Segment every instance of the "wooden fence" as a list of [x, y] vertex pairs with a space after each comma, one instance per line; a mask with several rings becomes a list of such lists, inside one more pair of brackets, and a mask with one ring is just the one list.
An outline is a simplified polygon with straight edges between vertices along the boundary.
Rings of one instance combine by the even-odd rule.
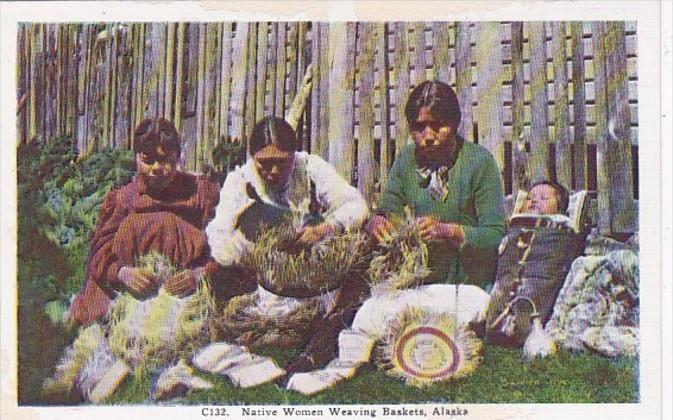
[[244, 138], [262, 115], [286, 115], [309, 63], [313, 67], [312, 90], [298, 127], [301, 148], [325, 157], [373, 203], [397, 151], [409, 139], [403, 108], [409, 89], [424, 80], [434, 78], [449, 82], [458, 93], [463, 113], [459, 132], [466, 138], [490, 149], [502, 170], [507, 194], [540, 177], [556, 180], [570, 188], [597, 191], [600, 230], [607, 234], [629, 233], [637, 229], [638, 161], [637, 35], [635, 22], [413, 22], [382, 23], [266, 22], [198, 23], [21, 24], [18, 33], [18, 129], [20, 142], [47, 141], [72, 135], [80, 155], [105, 147], [130, 147], [130, 131], [143, 117], [159, 115], [173, 120], [184, 138], [183, 167], [200, 172], [210, 162], [212, 149], [226, 137]]

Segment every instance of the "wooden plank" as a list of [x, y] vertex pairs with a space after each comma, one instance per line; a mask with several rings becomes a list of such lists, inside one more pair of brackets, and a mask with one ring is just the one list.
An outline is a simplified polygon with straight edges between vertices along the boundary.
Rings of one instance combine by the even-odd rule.
[[190, 169], [202, 173], [204, 161], [204, 149], [203, 145], [205, 141], [204, 136], [206, 129], [206, 121], [209, 116], [206, 114], [207, 101], [205, 97], [207, 93], [206, 83], [207, 63], [208, 58], [207, 43], [209, 23], [199, 23], [199, 43], [198, 66], [198, 72], [196, 92], [196, 132], [195, 161]]
[[[331, 72], [330, 49], [330, 24], [324, 23], [319, 26], [320, 32], [320, 50], [321, 70], [319, 98], [321, 104], [319, 110], [318, 131], [319, 151], [322, 159], [329, 160], [331, 131], [330, 106], [331, 80], [330, 76]], [[353, 48], [356, 42], [353, 40]]]
[[31, 143], [35, 141], [39, 135], [40, 125], [40, 120], [43, 115], [43, 96], [42, 77], [43, 67], [42, 63], [43, 59], [43, 24], [31, 23], [30, 40], [31, 45], [30, 64], [30, 79], [28, 110], [29, 114], [28, 127], [28, 142]]
[[106, 29], [107, 33], [106, 46], [106, 60], [105, 64], [106, 72], [106, 83], [104, 91], [104, 99], [102, 136], [101, 140], [102, 144], [109, 148], [114, 147], [114, 122], [115, 116], [114, 109], [114, 105], [116, 101], [117, 89], [116, 79], [117, 77], [116, 67], [118, 38], [118, 25], [114, 24], [108, 24]]
[[164, 81], [165, 88], [163, 112], [163, 117], [174, 122], [175, 89], [179, 79], [175, 79], [176, 55], [176, 38], [178, 23], [168, 23], [167, 26], [166, 47], [165, 82]]
[[19, 23], [17, 30], [17, 70], [16, 74], [17, 92], [17, 135], [19, 144], [26, 144], [26, 106], [28, 96], [28, 86], [26, 74], [28, 73], [26, 56], [27, 44], [26, 39], [27, 27], [27, 23]]
[[450, 27], [448, 22], [435, 22], [433, 25], [433, 51], [434, 57], [433, 61], [435, 78], [440, 81], [450, 84], [453, 82], [450, 77], [450, 72], [451, 62], [449, 53]]
[[[327, 77], [328, 73], [324, 70], [322, 61], [322, 48], [323, 41], [321, 35], [321, 26], [328, 23], [313, 22], [311, 29], [311, 63], [313, 70], [313, 88], [311, 93], [310, 110], [310, 152], [324, 158], [324, 154], [320, 147], [320, 119], [321, 99], [322, 81], [323, 77]], [[325, 45], [325, 49], [329, 48]]]
[[426, 73], [425, 69], [427, 63], [425, 47], [425, 22], [417, 22], [413, 24], [414, 34], [414, 54], [413, 69], [414, 67], [413, 77], [410, 84], [414, 87], [426, 80]]
[[56, 92], [55, 85], [55, 62], [54, 58], [55, 54], [55, 39], [54, 35], [55, 29], [55, 24], [44, 24], [43, 41], [44, 50], [43, 59], [43, 89], [42, 96], [43, 94], [44, 111], [42, 115], [41, 129], [42, 133], [42, 138], [47, 142], [51, 142], [55, 136], [53, 132], [57, 107], [55, 103]]
[[525, 147], [525, 140], [523, 131], [525, 122], [524, 115], [524, 83], [523, 60], [523, 22], [512, 22], [511, 27], [511, 45], [512, 77], [511, 91], [512, 105], [512, 134], [511, 138], [512, 146], [512, 190], [515, 194], [518, 190], [528, 190], [530, 183], [529, 175], [527, 172], [527, 163], [528, 157]]
[[[278, 22], [271, 22], [269, 25], [269, 29], [267, 49], [266, 72], [267, 76], [265, 85], [264, 106], [264, 116], [271, 115], [275, 115], [276, 90], [277, 74], [277, 69], [280, 65], [277, 61], [278, 57]], [[277, 116], [283, 117], [282, 112]], [[284, 88], [280, 89], [285, 93], [284, 92]]]
[[375, 190], [375, 182], [378, 169], [374, 153], [375, 146], [374, 133], [374, 116], [375, 74], [376, 49], [380, 39], [384, 37], [384, 28], [382, 23], [370, 23], [364, 22], [359, 24], [358, 49], [357, 66], [361, 101], [359, 109], [359, 117], [360, 125], [357, 154], [357, 171], [358, 189], [368, 203], [373, 201]]
[[477, 77], [478, 81], [476, 93], [477, 99], [476, 119], [479, 123], [479, 143], [489, 150], [494, 157], [501, 171], [504, 171], [504, 139], [501, 134], [502, 120], [502, 86], [504, 75], [501, 65], [500, 49], [491, 46], [500, 44], [500, 24], [491, 22], [480, 22], [474, 25], [477, 36], [476, 60], [478, 64], [477, 69]]
[[[282, 114], [285, 115], [289, 106], [289, 102], [295, 95], [299, 81], [297, 75], [298, 71], [303, 72], [306, 65], [306, 56], [303, 54], [304, 50], [304, 39], [306, 22], [289, 22], [286, 32], [286, 39], [287, 47], [282, 49], [286, 50], [284, 71], [288, 81], [283, 85], [286, 86], [286, 98], [283, 102]], [[300, 26], [303, 26], [301, 39], [299, 36]], [[278, 109], [278, 100], [276, 106]]]
[[131, 121], [132, 81], [133, 66], [132, 59], [133, 54], [132, 47], [132, 37], [128, 27], [122, 31], [118, 31], [117, 56], [116, 64], [117, 72], [116, 88], [117, 92], [113, 110], [116, 117], [114, 123], [114, 142], [115, 147], [128, 147], [130, 143], [131, 129], [132, 131]]
[[249, 23], [237, 23], [236, 28], [235, 36], [232, 42], [232, 74], [230, 107], [231, 117], [231, 129], [229, 133], [230, 137], [243, 141], [244, 119], [244, 112], [246, 93], [246, 83], [248, 56], [248, 37], [250, 26], [255, 24]]
[[177, 24], [176, 44], [175, 89], [173, 111], [173, 121], [178, 132], [178, 133], [182, 133], [183, 108], [183, 91], [185, 72], [185, 56], [189, 53], [185, 50], [187, 33], [187, 23], [181, 22]]
[[205, 118], [203, 136], [200, 143], [199, 163], [196, 169], [201, 170], [206, 165], [212, 166], [211, 152], [219, 140], [220, 126], [220, 114], [221, 106], [220, 102], [221, 96], [221, 78], [223, 77], [221, 64], [223, 51], [222, 48], [222, 23], [206, 23], [205, 33], [206, 37], [205, 42], [205, 65], [203, 114]]
[[376, 67], [378, 68], [377, 77], [377, 84], [379, 88], [381, 115], [380, 128], [381, 126], [380, 147], [380, 156], [379, 160], [380, 164], [379, 184], [379, 190], [382, 190], [387, 181], [388, 172], [391, 166], [393, 158], [392, 153], [392, 148], [390, 144], [390, 115], [391, 109], [389, 101], [389, 73], [387, 70], [389, 66], [388, 57], [388, 38], [387, 36], [389, 23], [385, 23], [382, 27], [381, 32], [377, 42]]
[[218, 137], [221, 140], [229, 135], [229, 110], [232, 90], [231, 92], [232, 85], [231, 80], [232, 65], [233, 23], [224, 21], [222, 31], [222, 39], [221, 43], [222, 47], [221, 60], [221, 77], [220, 88], [219, 133]]
[[183, 168], [193, 171], [196, 165], [198, 137], [199, 137], [197, 110], [199, 81], [199, 60], [201, 48], [201, 32], [199, 23], [189, 23], [185, 29], [185, 52], [183, 56], [183, 63], [184, 81], [182, 85], [181, 130], [183, 142], [181, 161]]
[[[254, 80], [255, 82], [255, 116], [253, 124], [262, 119], [265, 115], [265, 103], [266, 93], [268, 57], [268, 42], [269, 22], [258, 22], [256, 47], [257, 51], [256, 56], [256, 76]], [[253, 127], [250, 124], [250, 129]]]
[[[286, 22], [275, 23], [276, 31], [275, 60], [271, 60], [276, 66], [276, 72], [274, 88], [275, 95], [274, 104], [272, 111], [273, 115], [283, 117], [285, 114], [286, 88], [287, 60], [287, 46], [286, 48], [287, 39]], [[286, 100], [290, 101], [293, 96], [288, 96]]]
[[530, 83], [531, 89], [531, 108], [532, 118], [531, 125], [530, 150], [528, 170], [531, 182], [535, 182], [541, 179], [551, 179], [548, 163], [548, 109], [546, 51], [546, 38], [544, 24], [540, 22], [528, 22], [529, 34], [531, 77]]
[[257, 120], [256, 107], [257, 109], [256, 92], [260, 77], [257, 72], [260, 68], [258, 64], [259, 60], [258, 47], [259, 26], [263, 26], [265, 23], [251, 23], [248, 39], [248, 59], [249, 67], [245, 70], [247, 71], [246, 90], [246, 98], [244, 110], [244, 119], [245, 123], [244, 130], [244, 138], [250, 134]]
[[165, 88], [164, 82], [166, 53], [167, 23], [148, 23], [145, 33], [146, 39], [144, 43], [145, 55], [143, 69], [143, 78], [144, 80], [142, 102], [143, 112], [143, 117], [154, 117], [163, 115]]
[[55, 104], [55, 111], [56, 115], [55, 122], [55, 134], [56, 138], [61, 138], [64, 134], [64, 116], [66, 112], [66, 108], [64, 98], [67, 93], [66, 82], [65, 78], [67, 71], [67, 62], [65, 58], [68, 51], [67, 34], [67, 24], [56, 25], [56, 49], [55, 54], [56, 88], [55, 93], [56, 97]]
[[395, 99], [395, 149], [397, 154], [406, 145], [409, 139], [408, 123], [405, 114], [405, 107], [410, 88], [410, 76], [409, 72], [410, 64], [409, 41], [408, 23], [402, 22], [395, 22], [395, 29], [394, 42], [395, 56], [391, 78], [395, 87], [394, 95]]
[[586, 162], [586, 155], [585, 151], [586, 135], [585, 94], [584, 63], [584, 45], [582, 35], [582, 22], [571, 22], [572, 49], [572, 70], [573, 88], [572, 92], [573, 98], [573, 120], [574, 134], [573, 138], [574, 148], [574, 184], [577, 189], [586, 189], [586, 178], [585, 174]]
[[135, 34], [136, 42], [134, 48], [134, 61], [136, 64], [134, 75], [134, 87], [133, 87], [135, 96], [133, 101], [134, 105], [134, 115], [133, 130], [141, 122], [144, 112], [143, 92], [145, 91], [144, 65], [145, 57], [145, 43], [146, 23], [140, 23], [135, 26]]
[[461, 109], [461, 121], [457, 131], [459, 135], [468, 140], [474, 141], [473, 134], [473, 118], [472, 103], [473, 101], [472, 88], [471, 50], [470, 46], [471, 30], [469, 22], [456, 22], [456, 61], [455, 65], [456, 71], [456, 91]]
[[330, 83], [329, 100], [329, 130], [331, 139], [328, 153], [329, 161], [335, 168], [340, 175], [350, 182], [353, 177], [353, 172], [355, 153], [353, 133], [353, 119], [355, 51], [356, 23], [330, 22], [329, 27], [329, 79]]
[[[604, 50], [602, 55], [605, 63], [605, 79], [600, 82], [600, 91], [598, 73], [596, 78], [597, 90], [596, 105], [598, 109], [607, 108], [607, 125], [601, 122], [599, 135], [602, 140], [597, 146], [597, 155], [599, 200], [599, 229], [608, 234], [615, 236], [629, 234], [637, 230], [638, 224], [633, 198], [633, 176], [631, 152], [632, 152], [629, 136], [628, 80], [626, 68], [627, 45], [625, 39], [623, 22], [606, 22], [602, 28], [598, 28], [597, 46]], [[597, 119], [597, 131], [599, 126]], [[597, 50], [597, 60], [599, 55]]]
[[[293, 86], [295, 80], [299, 83], [298, 77], [304, 69], [307, 69], [311, 62], [311, 43], [307, 42], [308, 25], [305, 21], [298, 24], [296, 39], [296, 53], [297, 57], [295, 66], [293, 61], [289, 61], [290, 65], [290, 69], [288, 73], [288, 92], [295, 92], [298, 88]], [[297, 135], [301, 140], [301, 148], [305, 151], [310, 151], [310, 143], [311, 139], [310, 132], [311, 102], [310, 98], [307, 102], [304, 112], [301, 117], [298, 126]], [[286, 112], [290, 105], [286, 100], [285, 106]], [[311, 94], [315, 88], [315, 82], [313, 82]]]
[[568, 108], [569, 104], [568, 95], [568, 84], [566, 64], [566, 35], [565, 24], [562, 22], [551, 22], [552, 41], [551, 46], [553, 60], [554, 78], [554, 120], [555, 128], [554, 132], [556, 173], [556, 181], [568, 189], [572, 190], [572, 170], [571, 143], [569, 127], [570, 125]]

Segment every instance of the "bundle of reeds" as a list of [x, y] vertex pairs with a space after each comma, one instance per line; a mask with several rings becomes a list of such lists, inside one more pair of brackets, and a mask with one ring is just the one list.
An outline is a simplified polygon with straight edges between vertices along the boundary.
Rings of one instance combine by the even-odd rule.
[[[154, 368], [175, 361], [180, 357], [188, 357], [194, 349], [208, 341], [208, 319], [214, 311], [214, 303], [205, 279], [201, 279], [196, 291], [188, 297], [178, 298], [160, 288], [156, 297], [140, 301], [128, 294], [123, 294], [113, 301], [109, 318], [109, 341], [114, 355], [126, 361], [134, 368]], [[137, 266], [155, 275], [161, 284], [176, 272], [176, 268], [162, 255], [154, 253], [139, 258]]]
[[242, 265], [256, 273], [258, 283], [268, 290], [278, 295], [302, 298], [316, 296], [339, 287], [359, 270], [364, 272], [367, 259], [366, 253], [370, 242], [363, 232], [349, 232], [327, 238], [315, 246], [306, 248], [297, 245], [296, 223], [286, 220], [274, 227], [264, 230], [250, 251], [243, 256]]
[[406, 209], [404, 217], [390, 217], [394, 228], [390, 235], [374, 250], [367, 274], [368, 280], [374, 291], [386, 291], [402, 289], [420, 285], [430, 273], [428, 266], [428, 249], [417, 228], [410, 210]]
[[91, 390], [104, 374], [114, 363], [114, 358], [107, 342], [104, 329], [98, 324], [93, 324], [82, 329], [72, 345], [66, 348], [57, 365], [54, 376], [43, 383], [43, 395], [48, 398], [57, 397], [79, 393], [85, 395]]

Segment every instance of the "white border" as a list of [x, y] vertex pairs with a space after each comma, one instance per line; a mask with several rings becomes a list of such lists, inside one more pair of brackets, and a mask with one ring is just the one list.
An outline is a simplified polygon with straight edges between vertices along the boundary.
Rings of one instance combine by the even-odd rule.
[[[640, 184], [641, 292], [641, 341], [640, 386], [641, 402], [637, 404], [460, 404], [469, 410], [469, 418], [536, 418], [555, 419], [584, 418], [601, 419], [638, 418], [648, 419], [661, 418], [662, 367], [670, 367], [670, 321], [671, 311], [670, 290], [671, 266], [667, 264], [665, 285], [661, 284], [662, 231], [668, 248], [666, 257], [670, 257], [671, 237], [671, 221], [668, 217], [662, 230], [662, 205], [670, 212], [671, 184], [670, 127], [665, 131], [667, 141], [661, 141], [660, 74], [660, 59], [666, 59], [670, 76], [671, 43], [668, 37], [668, 56], [658, 48], [665, 35], [661, 33], [660, 15], [662, 7], [670, 10], [670, 4], [664, 5], [657, 1], [574, 1], [496, 2], [492, 1], [376, 2], [285, 2], [279, 3], [265, 2], [185, 2], [165, 3], [143, 2], [53, 2], [1, 3], [0, 8], [1, 117], [0, 156], [0, 235], [1, 300], [0, 417], [4, 419], [27, 418], [60, 419], [78, 416], [102, 418], [125, 417], [129, 419], [159, 417], [166, 419], [201, 418], [201, 406], [159, 407], [132, 406], [118, 407], [16, 407], [16, 400], [16, 206], [16, 158], [15, 91], [16, 23], [20, 21], [68, 22], [73, 21], [177, 21], [354, 20], [396, 21], [403, 20], [637, 20], [639, 49], [639, 94]], [[666, 189], [660, 189], [662, 155], [665, 162]], [[662, 302], [666, 309], [667, 321], [662, 325]], [[230, 408], [231, 418], [237, 418], [238, 408]], [[670, 403], [670, 381], [668, 381], [666, 400]], [[662, 345], [662, 326], [667, 341]], [[671, 109], [668, 105], [668, 121], [670, 126]], [[662, 366], [661, 355], [668, 357]], [[667, 87], [670, 101], [670, 82]]]

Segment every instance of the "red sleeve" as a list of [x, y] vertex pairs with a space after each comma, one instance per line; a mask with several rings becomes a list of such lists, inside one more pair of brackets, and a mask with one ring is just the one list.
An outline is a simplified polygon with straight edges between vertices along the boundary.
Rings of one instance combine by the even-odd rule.
[[114, 286], [117, 282], [117, 274], [121, 266], [117, 258], [112, 251], [112, 243], [115, 236], [121, 223], [127, 215], [127, 210], [122, 204], [122, 190], [117, 189], [109, 192], [102, 203], [93, 237], [91, 241], [89, 258], [87, 264], [87, 276], [88, 280], [92, 280], [104, 288]]
[[[202, 230], [205, 230], [209, 222], [214, 218], [217, 205], [219, 203], [220, 189], [219, 184], [201, 178], [199, 184], [200, 203], [202, 211]], [[203, 267], [206, 275], [212, 278], [220, 269], [220, 265], [211, 257], [209, 257]]]

